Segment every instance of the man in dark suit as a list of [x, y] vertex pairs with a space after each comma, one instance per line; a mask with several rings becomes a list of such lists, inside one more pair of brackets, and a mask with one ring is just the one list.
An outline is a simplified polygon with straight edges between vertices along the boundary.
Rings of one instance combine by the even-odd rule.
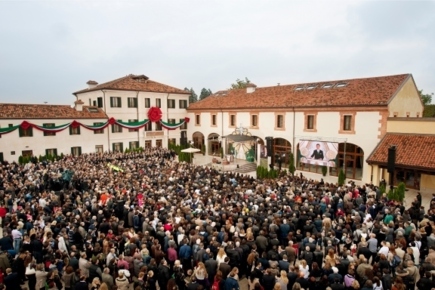
[[13, 273], [11, 268], [7, 268], [6, 271], [6, 275], [4, 278], [4, 284], [6, 287], [6, 289], [21, 289], [20, 284], [20, 280], [17, 273]]
[[205, 261], [205, 267], [208, 274], [208, 279], [210, 283], [210, 285], [212, 285], [214, 281], [214, 276], [216, 275], [217, 271], [217, 265], [218, 265], [217, 261], [213, 258], [214, 256], [212, 252], [210, 250], [209, 256], [210, 258]]
[[229, 264], [230, 259], [227, 257], [225, 257], [224, 262], [220, 263], [219, 268], [219, 269], [222, 273], [222, 278], [225, 279], [227, 278], [231, 270], [231, 266]]
[[320, 150], [320, 144], [316, 144], [316, 150], [314, 150], [311, 156], [311, 158], [314, 158], [316, 160], [322, 160], [324, 159], [324, 155], [322, 150]]

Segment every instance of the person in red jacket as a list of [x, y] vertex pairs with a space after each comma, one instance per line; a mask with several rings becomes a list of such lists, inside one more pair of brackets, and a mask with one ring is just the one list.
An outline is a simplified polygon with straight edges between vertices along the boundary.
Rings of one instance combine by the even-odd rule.
[[7, 209], [4, 204], [1, 204], [0, 207], [0, 216], [2, 228], [4, 225], [4, 219], [7, 213]]

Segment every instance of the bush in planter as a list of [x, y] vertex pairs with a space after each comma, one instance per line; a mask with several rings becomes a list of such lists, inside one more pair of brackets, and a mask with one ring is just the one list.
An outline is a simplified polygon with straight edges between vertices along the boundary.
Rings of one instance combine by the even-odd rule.
[[294, 162], [295, 164], [294, 154], [291, 152], [289, 155], [289, 174], [290, 172], [293, 177], [294, 175], [295, 170], [296, 170], [295, 166]]
[[346, 178], [345, 174], [343, 170], [344, 169], [341, 169], [338, 176], [338, 184], [339, 186], [343, 186], [345, 182]]
[[397, 187], [398, 188], [392, 189], [390, 189], [387, 195], [388, 199], [391, 200], [399, 202], [403, 202], [405, 196], [406, 186], [404, 182], [400, 182]]
[[322, 175], [325, 176], [327, 175], [327, 166], [322, 166]]

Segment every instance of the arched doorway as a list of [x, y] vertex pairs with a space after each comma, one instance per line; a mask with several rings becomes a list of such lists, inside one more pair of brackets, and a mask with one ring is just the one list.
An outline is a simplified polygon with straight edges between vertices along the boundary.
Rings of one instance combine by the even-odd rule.
[[196, 132], [192, 134], [193, 145], [194, 147], [200, 149], [202, 148], [202, 145], [204, 145], [204, 135], [200, 132]]
[[206, 149], [207, 150], [206, 152], [210, 155], [216, 156], [220, 156], [221, 144], [220, 135], [216, 133], [210, 133], [208, 137], [208, 145]]
[[257, 152], [259, 149], [260, 153], [260, 158], [267, 158], [267, 150], [265, 150], [266, 147], [265, 142], [263, 139], [257, 136], [253, 136], [254, 138], [254, 144], [251, 146], [254, 148], [254, 152], [255, 160], [257, 160], [257, 156], [258, 156]]
[[292, 151], [291, 143], [287, 140], [283, 138], [274, 138], [273, 141], [273, 151], [274, 153], [272, 157], [272, 162], [273, 164], [281, 162], [283, 168], [287, 167], [289, 163], [289, 158], [290, 154]]
[[339, 171], [342, 169], [345, 170], [346, 178], [351, 179], [362, 180], [364, 161], [364, 152], [361, 147], [355, 144], [351, 143], [339, 143], [338, 150], [337, 160], [335, 168], [330, 168], [330, 175], [338, 176]]

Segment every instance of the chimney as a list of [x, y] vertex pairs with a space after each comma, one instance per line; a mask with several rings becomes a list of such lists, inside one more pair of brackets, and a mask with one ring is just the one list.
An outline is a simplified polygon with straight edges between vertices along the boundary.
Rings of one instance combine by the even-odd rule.
[[93, 80], [89, 80], [87, 83], [88, 87], [88, 89], [92, 89], [98, 85], [98, 84], [97, 82]]
[[75, 106], [74, 107], [76, 111], [83, 111], [83, 106], [84, 102], [82, 100], [78, 100], [74, 102]]
[[257, 86], [256, 85], [252, 83], [248, 83], [246, 86], [246, 91], [247, 93], [251, 93], [255, 92]]

